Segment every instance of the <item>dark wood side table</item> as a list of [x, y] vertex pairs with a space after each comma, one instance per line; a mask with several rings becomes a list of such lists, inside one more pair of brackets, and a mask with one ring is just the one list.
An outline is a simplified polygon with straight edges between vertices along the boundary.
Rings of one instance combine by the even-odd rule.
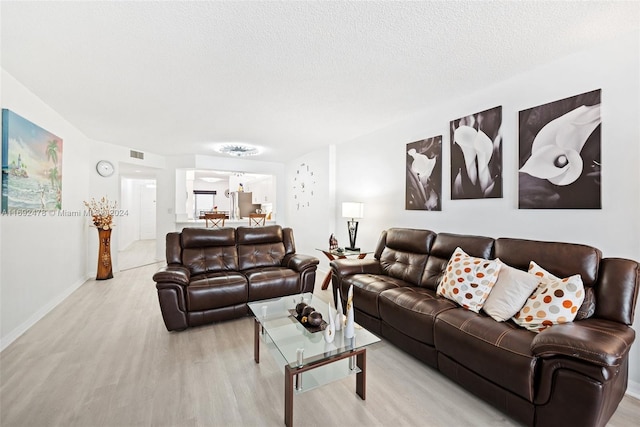
[[[317, 250], [322, 252], [330, 261], [337, 259], [344, 259], [350, 256], [356, 256], [358, 260], [365, 258], [367, 254], [372, 252], [352, 251], [345, 250], [339, 253], [337, 250], [333, 250], [321, 249], [317, 248]], [[326, 276], [323, 282], [321, 289], [326, 290], [328, 286], [331, 281], [331, 271], [329, 271]]]

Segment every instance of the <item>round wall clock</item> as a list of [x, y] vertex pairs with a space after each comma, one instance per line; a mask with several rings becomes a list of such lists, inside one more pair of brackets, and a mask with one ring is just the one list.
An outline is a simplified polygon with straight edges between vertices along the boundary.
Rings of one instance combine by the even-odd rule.
[[96, 165], [96, 169], [99, 175], [106, 177], [110, 176], [114, 173], [115, 169], [113, 165], [110, 161], [104, 160], [100, 160]]
[[314, 173], [310, 168], [308, 164], [302, 163], [297, 169], [294, 177], [292, 189], [297, 208], [299, 210], [306, 207], [310, 207], [310, 202], [314, 195], [315, 179]]

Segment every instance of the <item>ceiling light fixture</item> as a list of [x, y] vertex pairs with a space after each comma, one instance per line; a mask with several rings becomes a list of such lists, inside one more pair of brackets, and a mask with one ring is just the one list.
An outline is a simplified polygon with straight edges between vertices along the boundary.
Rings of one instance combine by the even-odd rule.
[[228, 144], [224, 144], [217, 147], [216, 151], [233, 156], [238, 157], [250, 156], [259, 154], [260, 150], [256, 147], [247, 144], [237, 143], [232, 143]]

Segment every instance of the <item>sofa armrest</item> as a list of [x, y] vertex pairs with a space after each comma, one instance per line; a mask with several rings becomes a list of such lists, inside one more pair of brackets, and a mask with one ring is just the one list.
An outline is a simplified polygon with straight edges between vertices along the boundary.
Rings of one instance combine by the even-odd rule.
[[295, 254], [286, 255], [282, 261], [282, 266], [289, 268], [297, 272], [300, 272], [313, 267], [318, 266], [319, 262], [318, 258], [311, 256], [299, 254]]
[[616, 366], [622, 363], [635, 339], [635, 331], [630, 327], [620, 323], [594, 318], [590, 318], [580, 321], [552, 326], [537, 335], [532, 341], [531, 350], [534, 355], [544, 358], [556, 356], [566, 356], [589, 362], [601, 366]]
[[383, 274], [379, 261], [376, 259], [348, 259], [344, 258], [342, 259], [336, 259], [330, 262], [330, 265], [335, 275], [341, 278], [355, 274]]
[[175, 283], [186, 286], [189, 284], [190, 278], [190, 271], [186, 267], [180, 266], [175, 266], [170, 265], [160, 268], [153, 276], [153, 280], [157, 283], [157, 287], [159, 290], [162, 286], [161, 283]]

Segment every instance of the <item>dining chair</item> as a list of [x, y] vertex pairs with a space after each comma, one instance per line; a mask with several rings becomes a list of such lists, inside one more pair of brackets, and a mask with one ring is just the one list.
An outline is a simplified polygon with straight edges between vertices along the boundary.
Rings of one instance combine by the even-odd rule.
[[205, 221], [206, 228], [223, 228], [225, 224], [226, 215], [222, 213], [205, 213], [204, 217]]
[[266, 223], [266, 214], [262, 214], [252, 213], [250, 214], [249, 215], [249, 226], [264, 226]]

